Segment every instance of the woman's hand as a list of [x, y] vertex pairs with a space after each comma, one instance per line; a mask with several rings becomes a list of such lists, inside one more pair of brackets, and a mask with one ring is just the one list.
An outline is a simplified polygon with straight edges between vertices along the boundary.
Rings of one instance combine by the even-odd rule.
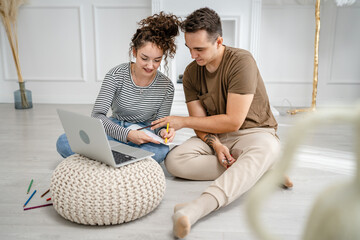
[[128, 135], [127, 138], [127, 140], [136, 144], [139, 145], [150, 142], [157, 144], [160, 144], [160, 142], [156, 140], [149, 136], [144, 132], [143, 131], [131, 130]]
[[221, 143], [217, 143], [213, 145], [213, 149], [215, 150], [218, 160], [223, 167], [227, 169], [228, 168], [236, 161], [231, 155], [228, 148], [222, 144]]
[[173, 128], [169, 128], [169, 130], [170, 131], [166, 132], [166, 129], [162, 129], [159, 134], [160, 134], [160, 135], [163, 139], [168, 138], [168, 142], [172, 142], [175, 136], [175, 129]]
[[169, 127], [174, 129], [175, 131], [180, 129], [184, 127], [184, 122], [186, 118], [187, 117], [175, 116], [166, 116], [168, 117], [161, 118], [152, 122], [151, 124], [155, 124], [151, 129], [153, 130], [160, 127], [165, 126], [169, 123]]

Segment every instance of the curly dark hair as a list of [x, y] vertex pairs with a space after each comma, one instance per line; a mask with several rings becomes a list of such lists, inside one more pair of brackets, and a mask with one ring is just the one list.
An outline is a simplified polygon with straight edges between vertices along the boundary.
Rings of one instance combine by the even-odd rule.
[[165, 68], [166, 72], [168, 69], [167, 65], [168, 63], [167, 57], [173, 58], [176, 52], [175, 38], [179, 33], [179, 28], [181, 23], [178, 17], [172, 14], [166, 14], [163, 12], [158, 13], [160, 14], [155, 14], [146, 18], [142, 20], [138, 23], [139, 27], [136, 32], [131, 39], [129, 55], [131, 56], [133, 48], [136, 51], [143, 46], [146, 42], [150, 42], [155, 44], [161, 49], [162, 49], [164, 54]]
[[213, 10], [207, 7], [203, 8], [201, 8], [195, 11], [186, 17], [186, 19], [182, 22], [181, 27], [182, 31], [186, 33], [186, 32], [190, 32], [191, 33], [196, 32], [200, 30], [204, 30], [208, 33], [209, 39], [210, 41], [214, 41], [215, 42], [218, 37], [223, 35], [222, 34], [222, 27], [220, 18], [218, 14]]

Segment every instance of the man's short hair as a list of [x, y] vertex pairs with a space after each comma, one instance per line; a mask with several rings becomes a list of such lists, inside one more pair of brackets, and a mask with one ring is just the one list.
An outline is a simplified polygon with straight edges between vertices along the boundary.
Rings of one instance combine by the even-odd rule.
[[222, 27], [220, 18], [218, 14], [213, 10], [207, 7], [203, 8], [201, 8], [195, 11], [186, 17], [186, 19], [182, 22], [181, 27], [182, 31], [186, 33], [186, 32], [190, 32], [191, 33], [196, 32], [200, 30], [204, 30], [208, 33], [209, 39], [210, 41], [214, 41], [215, 42], [218, 37], [223, 35], [222, 34]]

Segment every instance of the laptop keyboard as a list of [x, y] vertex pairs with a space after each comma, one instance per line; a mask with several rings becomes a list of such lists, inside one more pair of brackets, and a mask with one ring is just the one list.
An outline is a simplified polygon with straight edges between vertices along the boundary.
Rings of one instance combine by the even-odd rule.
[[116, 164], [120, 164], [126, 162], [130, 160], [136, 159], [136, 157], [135, 157], [121, 153], [116, 151], [112, 151], [114, 159], [116, 163]]

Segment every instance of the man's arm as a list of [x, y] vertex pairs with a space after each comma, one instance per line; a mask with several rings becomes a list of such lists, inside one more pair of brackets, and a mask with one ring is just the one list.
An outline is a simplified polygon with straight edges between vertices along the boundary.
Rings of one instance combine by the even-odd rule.
[[246, 117], [250, 107], [254, 95], [252, 94], [243, 95], [239, 94], [229, 93], [227, 99], [226, 114], [221, 114], [212, 116], [202, 117], [190, 117], [184, 120], [185, 127], [191, 128], [200, 131], [208, 132], [213, 133], [220, 133], [231, 132], [239, 130], [243, 123]]
[[[207, 117], [206, 112], [204, 108], [199, 100], [195, 100], [188, 103], [187, 102], [187, 106], [190, 118], [191, 117]], [[196, 135], [211, 147], [213, 148], [213, 144], [217, 141], [218, 141], [217, 137], [213, 134], [204, 132], [197, 130], [194, 129]]]
[[[201, 139], [210, 147], [216, 152], [216, 155], [221, 165], [226, 168], [230, 167], [236, 160], [231, 156], [229, 150], [226, 146], [222, 145], [220, 141], [215, 134], [201, 131], [197, 130], [194, 130], [197, 136]], [[206, 118], [206, 112], [199, 100], [198, 100], [187, 103], [190, 118], [191, 117], [201, 117]], [[222, 160], [224, 159], [225, 161]]]
[[[198, 131], [213, 133], [222, 133], [231, 132], [239, 130], [243, 123], [246, 117], [253, 99], [254, 95], [252, 94], [240, 95], [242, 94], [229, 93], [227, 99], [226, 114], [222, 114], [211, 116], [206, 116], [206, 113], [200, 102], [201, 101], [194, 101], [187, 103], [188, 107], [190, 116], [186, 117], [169, 116], [155, 121], [152, 123], [157, 124], [152, 128], [157, 128], [165, 125], [169, 122], [171, 127], [172, 127], [176, 130], [183, 128], [191, 128]], [[201, 113], [200, 108], [201, 106], [202, 110], [202, 115], [191, 115], [190, 111], [197, 112]]]

